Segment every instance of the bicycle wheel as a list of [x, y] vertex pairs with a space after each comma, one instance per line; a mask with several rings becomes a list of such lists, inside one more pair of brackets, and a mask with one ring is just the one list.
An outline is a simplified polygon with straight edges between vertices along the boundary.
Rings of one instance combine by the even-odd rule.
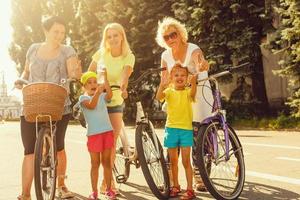
[[115, 177], [117, 183], [124, 183], [128, 180], [130, 172], [130, 165], [128, 162], [130, 153], [128, 147], [126, 147], [125, 143], [126, 142], [122, 140], [122, 136], [119, 136], [116, 143], [116, 156], [113, 170]]
[[136, 147], [140, 164], [147, 183], [150, 189], [155, 196], [159, 199], [169, 199], [169, 192], [170, 188], [169, 177], [168, 173], [167, 168], [163, 154], [163, 150], [161, 145], [157, 137], [156, 138], [158, 143], [159, 155], [155, 147], [154, 139], [152, 135], [153, 130], [151, 124], [142, 123], [138, 125], [135, 135]]
[[55, 198], [56, 182], [56, 167], [57, 163], [56, 158], [56, 153], [55, 134], [52, 141], [51, 135], [50, 128], [42, 127], [39, 132], [35, 147], [35, 151], [34, 172], [34, 177], [36, 196], [38, 200], [52, 200]]
[[230, 127], [228, 128], [229, 142], [229, 160], [226, 159], [225, 148], [225, 138], [224, 131], [222, 127], [218, 121], [214, 121], [209, 124], [203, 128], [201, 133], [197, 135], [196, 144], [196, 155], [198, 155], [195, 159], [195, 163], [200, 170], [201, 177], [204, 183], [211, 195], [218, 199], [228, 200], [237, 199], [242, 192], [245, 180], [245, 166], [243, 154], [242, 147], [234, 130]]

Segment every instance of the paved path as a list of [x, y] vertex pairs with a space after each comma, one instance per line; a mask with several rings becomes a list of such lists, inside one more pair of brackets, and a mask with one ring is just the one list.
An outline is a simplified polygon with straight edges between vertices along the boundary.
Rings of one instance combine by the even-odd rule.
[[[270, 200], [273, 199], [296, 199], [300, 200], [300, 132], [270, 131], [237, 131], [243, 145], [245, 153], [246, 171], [246, 181], [244, 189], [240, 199]], [[1, 160], [0, 169], [0, 200], [15, 200], [21, 189], [20, 184], [20, 172], [23, 153], [23, 147], [21, 141], [18, 122], [7, 122], [0, 125], [0, 156]], [[66, 141], [66, 148], [68, 155], [68, 178], [67, 183], [70, 189], [77, 193], [75, 200], [87, 200], [86, 196], [90, 193], [89, 164], [89, 156], [85, 146], [86, 138], [84, 134], [85, 130], [81, 127], [76, 125], [69, 125]], [[130, 177], [127, 184], [119, 185], [122, 195], [119, 199], [141, 200], [156, 199], [151, 193], [144, 179], [141, 169], [136, 169], [132, 165]], [[197, 199], [213, 199], [209, 193], [197, 193]], [[126, 127], [129, 133], [131, 142], [133, 142], [134, 130], [132, 127]], [[185, 188], [185, 181], [182, 169], [180, 175], [183, 188]], [[163, 133], [163, 129], [158, 129], [158, 134], [162, 137]], [[31, 193], [34, 194], [33, 188]]]

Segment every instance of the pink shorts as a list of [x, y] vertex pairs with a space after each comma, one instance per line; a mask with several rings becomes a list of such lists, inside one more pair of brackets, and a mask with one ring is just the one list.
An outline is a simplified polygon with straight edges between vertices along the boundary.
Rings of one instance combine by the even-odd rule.
[[111, 149], [114, 145], [114, 138], [113, 131], [110, 131], [106, 132], [94, 135], [88, 136], [87, 146], [89, 152], [93, 152], [95, 153], [102, 152], [106, 149]]

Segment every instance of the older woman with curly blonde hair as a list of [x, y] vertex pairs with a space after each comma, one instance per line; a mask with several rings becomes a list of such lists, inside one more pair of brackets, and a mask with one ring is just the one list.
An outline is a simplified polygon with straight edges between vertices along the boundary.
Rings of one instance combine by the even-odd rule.
[[[161, 67], [165, 67], [168, 69], [162, 73], [162, 80], [165, 81], [167, 80], [170, 72], [175, 63], [180, 63], [184, 66], [187, 67], [190, 74], [194, 74], [199, 73], [198, 77], [203, 78], [208, 77], [208, 73], [209, 65], [205, 59], [201, 50], [196, 44], [190, 43], [188, 41], [188, 34], [185, 25], [173, 18], [169, 17], [166, 17], [159, 22], [158, 23], [158, 28], [156, 38], [158, 44], [165, 49], [161, 56]], [[194, 136], [197, 134], [200, 126], [200, 122], [207, 117], [211, 115], [211, 106], [213, 102], [213, 97], [210, 88], [209, 81], [197, 86], [196, 100], [193, 104], [193, 118]], [[196, 189], [202, 191], [206, 189], [203, 184], [201, 179], [197, 170], [194, 170], [194, 174], [196, 181]], [[179, 191], [180, 189], [177, 181], [178, 177], [178, 174], [172, 174], [174, 183], [173, 189]], [[176, 165], [171, 167], [177, 167]], [[195, 174], [199, 175], [197, 177]]]

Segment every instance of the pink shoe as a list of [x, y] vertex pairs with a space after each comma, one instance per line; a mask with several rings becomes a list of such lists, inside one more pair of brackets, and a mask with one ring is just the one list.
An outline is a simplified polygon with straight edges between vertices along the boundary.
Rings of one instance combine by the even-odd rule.
[[98, 193], [96, 192], [92, 192], [94, 193], [90, 194], [88, 200], [98, 200]]
[[109, 200], [115, 200], [116, 199], [116, 195], [114, 191], [112, 189], [108, 189], [110, 190], [107, 190], [105, 196], [106, 194], [106, 198], [107, 196]]

